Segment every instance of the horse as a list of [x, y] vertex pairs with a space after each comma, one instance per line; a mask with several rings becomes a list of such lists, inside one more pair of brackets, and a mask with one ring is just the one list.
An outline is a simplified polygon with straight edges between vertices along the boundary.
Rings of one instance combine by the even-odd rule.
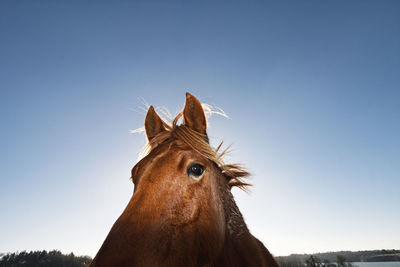
[[278, 267], [277, 262], [264, 245], [250, 233], [230, 191], [234, 186], [245, 190], [248, 185], [244, 179], [250, 174], [239, 164], [224, 164], [222, 158], [226, 151], [219, 152], [222, 143], [214, 150], [210, 145], [206, 130], [207, 124], [205, 113], [198, 99], [187, 92], [184, 108], [170, 124], [163, 121], [152, 106], [149, 107], [145, 120], [145, 131], [148, 142], [148, 154], [133, 167], [131, 178], [134, 184], [133, 194], [126, 208], [114, 224], [97, 254], [89, 266], [94, 267], [123, 266], [146, 267], [201, 267], [222, 266], [237, 267], [241, 266], [252, 267]]

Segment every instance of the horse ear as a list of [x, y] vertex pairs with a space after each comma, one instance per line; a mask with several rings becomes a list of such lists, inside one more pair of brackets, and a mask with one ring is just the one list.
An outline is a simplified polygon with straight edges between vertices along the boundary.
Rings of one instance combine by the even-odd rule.
[[186, 93], [186, 101], [185, 106], [183, 112], [183, 117], [185, 125], [198, 132], [202, 134], [206, 134], [206, 130], [207, 124], [206, 119], [203, 108], [202, 107], [198, 99], [189, 93]]
[[162, 120], [155, 111], [154, 107], [150, 106], [145, 119], [145, 130], [147, 138], [149, 142], [157, 135], [166, 129], [164, 127], [163, 124], [164, 124]]

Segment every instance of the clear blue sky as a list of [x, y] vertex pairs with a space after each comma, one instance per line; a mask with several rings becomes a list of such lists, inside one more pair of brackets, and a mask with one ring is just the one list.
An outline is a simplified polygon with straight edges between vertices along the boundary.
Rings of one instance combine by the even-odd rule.
[[6, 1], [0, 2], [0, 201], [1, 205], [0, 236], [0, 252], [46, 249], [55, 249], [94, 256], [112, 225], [132, 196], [133, 185], [129, 180], [130, 170], [146, 140], [143, 134], [129, 134], [130, 130], [143, 126], [145, 113], [141, 109], [141, 98], [156, 106], [165, 106], [175, 115], [183, 106], [187, 90], [204, 102], [219, 106], [230, 116], [230, 120], [215, 116], [210, 119], [209, 134], [214, 143], [224, 140], [235, 145], [229, 160], [243, 162], [253, 174], [251, 195], [234, 190], [238, 203], [252, 232], [276, 255], [319, 251], [400, 248], [400, 5], [398, 1], [245, 1], [238, 2], [194, 1], [166, 1]]

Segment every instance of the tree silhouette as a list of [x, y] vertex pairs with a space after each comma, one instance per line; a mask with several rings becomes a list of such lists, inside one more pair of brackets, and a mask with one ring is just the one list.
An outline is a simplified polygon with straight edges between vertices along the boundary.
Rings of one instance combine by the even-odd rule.
[[323, 266], [320, 259], [317, 257], [313, 255], [312, 255], [305, 261], [306, 267], [321, 267]]
[[336, 259], [337, 265], [339, 267], [353, 267], [353, 264], [349, 262], [346, 262], [346, 258], [345, 257], [341, 255], [337, 255]]
[[48, 252], [44, 250], [45, 251], [34, 251], [28, 252], [24, 251], [17, 253], [11, 253], [3, 255], [0, 259], [0, 267], [15, 267], [24, 266], [47, 267], [82, 267], [91, 262], [91, 258], [87, 256], [76, 256], [72, 253], [65, 255], [60, 252], [61, 251], [53, 250]]

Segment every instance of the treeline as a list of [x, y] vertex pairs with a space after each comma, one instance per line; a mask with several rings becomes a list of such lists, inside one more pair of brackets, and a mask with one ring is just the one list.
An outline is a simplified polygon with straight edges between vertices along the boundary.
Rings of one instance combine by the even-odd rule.
[[11, 253], [0, 255], [0, 267], [17, 267], [22, 266], [31, 267], [80, 267], [85, 266], [90, 263], [92, 259], [88, 256], [76, 256], [72, 253], [68, 254], [62, 254], [60, 251], [54, 250], [48, 252], [44, 250], [45, 251], [34, 251], [28, 252], [24, 251], [17, 253]]
[[[312, 266], [338, 266], [340, 262], [344, 262], [348, 264], [352, 262], [373, 262], [396, 261], [400, 261], [400, 250], [373, 250], [369, 251], [359, 251], [355, 252], [347, 251], [331, 252], [311, 254], [292, 254], [288, 256], [282, 256], [277, 258], [280, 263], [282, 267]], [[336, 263], [336, 265], [332, 265], [332, 263]], [[307, 260], [309, 263], [311, 264], [307, 264]], [[314, 261], [314, 264], [310, 262]]]
[[321, 259], [314, 255], [311, 255], [303, 261], [296, 257], [278, 257], [277, 261], [278, 260], [280, 267], [358, 267], [352, 263], [347, 261], [345, 257], [339, 255], [336, 257], [336, 261], [332, 262], [326, 259]]

